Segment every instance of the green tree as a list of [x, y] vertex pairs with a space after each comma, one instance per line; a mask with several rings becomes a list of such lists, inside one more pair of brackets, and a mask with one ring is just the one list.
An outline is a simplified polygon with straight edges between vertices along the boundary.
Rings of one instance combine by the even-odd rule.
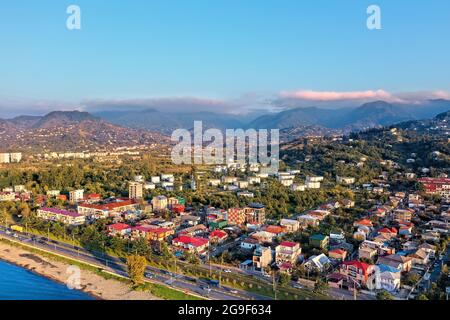
[[379, 292], [378, 291], [376, 298], [377, 296], [377, 300], [394, 300], [394, 297], [388, 292], [384, 290]]
[[138, 285], [143, 283], [144, 278], [144, 274], [147, 263], [145, 257], [136, 255], [132, 255], [127, 257], [127, 268], [129, 276], [131, 279], [134, 285]]

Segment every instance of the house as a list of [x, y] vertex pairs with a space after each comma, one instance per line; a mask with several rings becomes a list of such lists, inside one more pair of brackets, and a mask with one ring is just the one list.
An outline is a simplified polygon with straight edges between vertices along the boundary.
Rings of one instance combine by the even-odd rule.
[[378, 254], [378, 250], [375, 248], [370, 247], [360, 246], [358, 250], [358, 255], [359, 259], [365, 259], [370, 260], [374, 259], [377, 255]]
[[355, 201], [349, 199], [345, 199], [341, 201], [341, 204], [343, 208], [353, 208], [355, 205]]
[[194, 226], [199, 224], [201, 220], [201, 217], [197, 216], [189, 215], [185, 215], [181, 216], [181, 221], [183, 225]]
[[320, 221], [324, 220], [329, 214], [330, 216], [330, 211], [321, 209], [317, 209], [319, 210], [315, 210], [308, 212], [308, 215], [315, 217]]
[[378, 229], [378, 234], [384, 235], [387, 239], [391, 239], [396, 237], [397, 235], [397, 230], [394, 228], [383, 228], [379, 230]]
[[320, 220], [316, 217], [309, 215], [301, 215], [296, 219], [298, 220], [301, 227], [303, 228], [307, 228], [308, 226], [315, 227], [319, 226], [320, 222]]
[[201, 235], [207, 232], [208, 228], [204, 225], [202, 224], [198, 224], [200, 225], [197, 225], [180, 230], [178, 233], [180, 235], [190, 236], [194, 236]]
[[345, 277], [347, 282], [351, 285], [355, 284], [359, 287], [365, 287], [370, 286], [369, 282], [375, 272], [375, 266], [368, 264], [355, 260], [351, 261], [344, 261], [341, 265], [339, 269], [339, 273]]
[[363, 220], [355, 221], [353, 224], [354, 227], [363, 227], [372, 228], [373, 226], [373, 224], [371, 220], [367, 219], [361, 219]]
[[209, 243], [208, 239], [203, 238], [199, 237], [181, 236], [177, 237], [172, 240], [172, 245], [176, 247], [181, 248], [190, 252], [195, 252], [193, 253], [201, 254], [205, 252], [208, 248], [209, 247]]
[[304, 264], [305, 268], [311, 271], [324, 272], [328, 270], [331, 266], [331, 262], [329, 258], [324, 254], [323, 253], [319, 255], [314, 255], [309, 258]]
[[115, 224], [109, 225], [107, 226], [108, 234], [111, 236], [118, 236], [123, 237], [131, 233], [131, 227], [127, 224], [121, 223], [117, 223]]
[[255, 250], [253, 254], [253, 259], [252, 257], [253, 265], [254, 269], [263, 271], [262, 270], [271, 264], [273, 260], [272, 253], [272, 249], [271, 251], [270, 247], [258, 246]]
[[300, 244], [295, 242], [283, 241], [275, 249], [275, 261], [277, 265], [280, 265], [284, 263], [290, 263], [291, 265], [295, 265], [301, 253], [301, 249]]
[[136, 239], [139, 238], [144, 238], [148, 240], [149, 241], [153, 241], [160, 242], [165, 240], [170, 236], [174, 234], [174, 230], [170, 228], [164, 228], [159, 226], [153, 225], [140, 225], [142, 226], [137, 226], [132, 228], [131, 233], [132, 231], [132, 238]]
[[316, 235], [312, 235], [309, 239], [309, 244], [314, 247], [323, 249], [327, 247], [329, 243], [329, 237], [325, 235], [319, 234], [314, 234]]
[[286, 233], [293, 233], [299, 230], [300, 226], [300, 224], [298, 220], [286, 219], [281, 219], [280, 223], [281, 227], [283, 227]]
[[346, 259], [347, 255], [347, 251], [340, 249], [332, 249], [334, 250], [330, 250], [328, 253], [329, 258], [332, 259], [339, 261], [343, 261]]
[[260, 232], [255, 232], [255, 233], [251, 235], [251, 237], [257, 240], [260, 244], [265, 243], [272, 243], [273, 239], [275, 235], [273, 233], [265, 231], [258, 231]]
[[285, 231], [283, 227], [279, 226], [272, 225], [268, 225], [261, 229], [264, 231], [273, 234], [273, 237], [281, 236], [285, 234]]
[[411, 258], [412, 258], [412, 263], [415, 265], [426, 265], [429, 263], [430, 259], [430, 252], [429, 252], [425, 249], [417, 249], [415, 252], [407, 256]]
[[401, 271], [393, 267], [381, 264], [377, 266], [379, 271], [379, 276], [376, 282], [376, 290], [385, 290], [389, 292], [399, 291], [401, 284]]
[[392, 267], [402, 272], [408, 272], [411, 270], [412, 266], [412, 258], [396, 254], [391, 254], [393, 255], [380, 256], [377, 261], [377, 264], [380, 265], [380, 264]]
[[209, 236], [209, 239], [211, 243], [221, 243], [223, 242], [228, 238], [228, 234], [224, 231], [217, 229], [213, 231], [212, 231]]
[[414, 211], [410, 209], [397, 209], [395, 210], [394, 211], [394, 220], [400, 222], [410, 222]]
[[249, 237], [247, 238], [241, 242], [241, 246], [240, 244], [241, 249], [248, 250], [254, 250], [257, 246], [259, 243], [259, 241], [251, 237]]
[[427, 243], [423, 243], [417, 248], [424, 250], [424, 251], [429, 253], [430, 258], [434, 258], [436, 253], [436, 246]]

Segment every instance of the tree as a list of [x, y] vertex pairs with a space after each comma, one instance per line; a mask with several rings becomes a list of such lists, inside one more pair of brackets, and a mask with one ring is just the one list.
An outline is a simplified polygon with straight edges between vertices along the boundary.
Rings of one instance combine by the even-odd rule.
[[384, 290], [379, 292], [378, 291], [376, 298], [377, 296], [377, 300], [394, 300], [394, 297], [388, 292]]
[[136, 255], [132, 255], [127, 257], [127, 267], [129, 276], [131, 279], [134, 285], [138, 285], [142, 283], [144, 278], [144, 274], [147, 263], [145, 257]]
[[285, 286], [288, 285], [291, 279], [290, 275], [284, 272], [281, 272], [279, 278], [279, 282], [281, 286]]
[[327, 290], [328, 288], [328, 284], [324, 281], [320, 279], [315, 282], [314, 289], [315, 292], [321, 293]]

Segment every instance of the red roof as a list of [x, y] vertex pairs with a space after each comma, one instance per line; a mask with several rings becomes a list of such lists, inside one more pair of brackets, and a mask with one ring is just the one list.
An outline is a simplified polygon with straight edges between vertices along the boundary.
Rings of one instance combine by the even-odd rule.
[[368, 269], [370, 266], [369, 264], [365, 263], [355, 260], [351, 261], [345, 261], [341, 264], [348, 266], [353, 266], [359, 269], [362, 269], [366, 275]]
[[346, 252], [345, 250], [339, 249], [333, 249], [335, 250], [330, 250], [329, 253], [335, 253], [341, 255], [345, 254]]
[[105, 204], [81, 204], [78, 206], [82, 207], [95, 209], [105, 211], [109, 211], [122, 207], [132, 205], [137, 203], [136, 200], [132, 199], [128, 199], [128, 200], [119, 201]]
[[228, 235], [225, 231], [216, 229], [212, 233], [211, 231], [210, 238], [214, 237], [223, 238], [227, 237]]
[[367, 219], [364, 219], [360, 220], [356, 222], [355, 223], [359, 225], [369, 226], [373, 226], [373, 224], [371, 220]]
[[180, 243], [180, 242], [184, 244], [189, 245], [189, 244], [195, 247], [198, 247], [207, 244], [209, 241], [207, 239], [198, 237], [180, 236], [172, 240], [175, 243]]
[[126, 224], [122, 223], [117, 223], [115, 224], [109, 225], [108, 228], [111, 229], [115, 230], [116, 231], [120, 231], [130, 228], [130, 226]]
[[397, 234], [397, 230], [395, 228], [391, 228], [391, 229], [385, 227], [385, 228], [380, 229], [378, 232], [381, 233], [396, 234]]
[[97, 199], [101, 198], [101, 195], [99, 194], [94, 193], [86, 195], [86, 198], [89, 199]]
[[291, 248], [296, 246], [298, 244], [294, 242], [284, 241], [280, 243], [281, 246], [290, 247], [291, 247]]

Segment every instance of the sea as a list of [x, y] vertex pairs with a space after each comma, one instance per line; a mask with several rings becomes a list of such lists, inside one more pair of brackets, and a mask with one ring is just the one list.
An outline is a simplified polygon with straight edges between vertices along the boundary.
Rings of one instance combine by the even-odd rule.
[[0, 300], [94, 300], [93, 297], [81, 291], [69, 289], [67, 286], [53, 281], [20, 267], [1, 261], [0, 262]]

